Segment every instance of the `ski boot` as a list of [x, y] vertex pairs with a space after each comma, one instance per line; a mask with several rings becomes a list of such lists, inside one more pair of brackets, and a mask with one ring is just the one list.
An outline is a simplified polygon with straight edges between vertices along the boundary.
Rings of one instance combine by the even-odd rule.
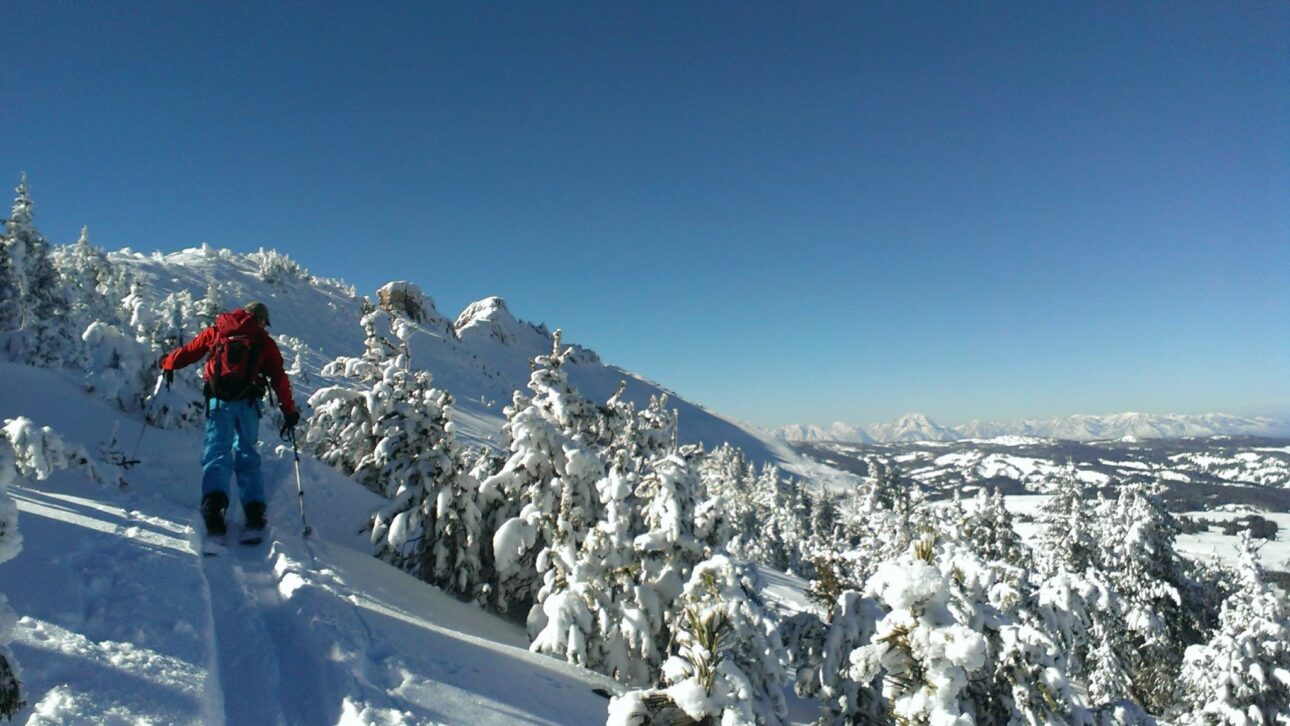
[[203, 497], [201, 511], [208, 536], [224, 536], [227, 530], [224, 517], [225, 511], [228, 505], [228, 496], [222, 492], [216, 491], [209, 493]]
[[245, 521], [243, 531], [239, 541], [243, 544], [258, 544], [263, 538], [267, 523], [265, 516], [266, 506], [264, 502], [252, 502], [244, 505]]

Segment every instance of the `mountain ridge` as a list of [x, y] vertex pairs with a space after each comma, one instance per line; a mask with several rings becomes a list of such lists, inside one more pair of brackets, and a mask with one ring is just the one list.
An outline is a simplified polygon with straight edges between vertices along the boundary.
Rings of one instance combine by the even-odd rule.
[[973, 420], [958, 426], [942, 426], [922, 413], [910, 413], [890, 422], [863, 425], [835, 422], [827, 427], [799, 424], [792, 424], [774, 429], [771, 434], [786, 442], [892, 443], [921, 441], [942, 442], [966, 439], [988, 439], [1013, 436], [1084, 441], [1131, 438], [1152, 439], [1233, 435], [1258, 435], [1267, 436], [1290, 435], [1290, 421], [1264, 416], [1245, 417], [1219, 413], [1195, 414], [1147, 414], [1136, 411], [1101, 415], [1078, 414], [1040, 419], [1022, 419], [999, 421]]
[[[128, 248], [106, 253], [112, 263], [130, 268], [144, 283], [140, 295], [156, 307], [169, 296], [186, 294], [196, 301], [213, 290], [224, 310], [253, 299], [265, 302], [273, 312], [273, 332], [287, 361], [299, 360], [301, 374], [292, 381], [304, 394], [329, 383], [321, 373], [323, 365], [336, 357], [362, 354], [364, 333], [359, 323], [365, 299], [353, 286], [340, 280], [314, 276], [292, 258], [268, 249], [246, 254], [205, 245], [175, 252], [143, 254]], [[549, 326], [520, 319], [501, 296], [486, 296], [467, 305], [453, 318], [438, 310], [431, 296], [412, 282], [397, 279], [382, 286], [366, 301], [394, 311], [412, 328], [409, 350], [412, 366], [430, 371], [435, 385], [451, 393], [455, 399], [454, 416], [458, 432], [468, 441], [500, 446], [503, 411], [516, 391], [526, 392], [532, 357], [550, 353], [555, 338]], [[570, 380], [586, 399], [602, 404], [625, 382], [624, 398], [643, 407], [652, 396], [668, 396], [668, 408], [679, 410], [681, 443], [701, 443], [710, 449], [726, 442], [741, 448], [753, 463], [774, 463], [800, 476], [819, 468], [764, 431], [682, 397], [648, 377], [602, 361], [595, 350], [564, 340], [561, 345], [572, 349], [569, 365]], [[197, 333], [192, 329], [181, 332], [184, 337]]]

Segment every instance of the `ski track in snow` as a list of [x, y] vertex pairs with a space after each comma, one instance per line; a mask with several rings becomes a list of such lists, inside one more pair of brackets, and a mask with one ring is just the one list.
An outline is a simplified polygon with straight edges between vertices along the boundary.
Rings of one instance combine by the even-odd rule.
[[[575, 724], [604, 723], [607, 702], [590, 689], [617, 689], [610, 679], [530, 651], [522, 628], [452, 598], [370, 556], [358, 525], [382, 499], [313, 459], [301, 461], [312, 537], [303, 538], [291, 451], [271, 444], [272, 433], [263, 429], [261, 446], [271, 527], [263, 543], [244, 547], [231, 538], [225, 556], [202, 558], [198, 497], [200, 432], [148, 428], [127, 490], [98, 486], [71, 471], [9, 489], [18, 506], [23, 551], [0, 567], [0, 588], [19, 618], [11, 644], [20, 667], [26, 702], [13, 723], [45, 726], [73, 724], [249, 724]], [[132, 440], [140, 422], [82, 393], [78, 380], [67, 374], [0, 363], [0, 374], [13, 385], [0, 394], [0, 411], [23, 413], [93, 451], [119, 421]], [[243, 515], [235, 500], [228, 513], [234, 535]]]

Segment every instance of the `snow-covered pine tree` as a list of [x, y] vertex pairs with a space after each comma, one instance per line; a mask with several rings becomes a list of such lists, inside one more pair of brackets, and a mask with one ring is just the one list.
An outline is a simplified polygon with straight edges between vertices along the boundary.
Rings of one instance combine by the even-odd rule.
[[69, 316], [69, 305], [57, 270], [52, 259], [49, 244], [34, 225], [34, 205], [30, 197], [26, 179], [23, 174], [2, 241], [9, 264], [9, 273], [17, 305], [17, 329], [10, 327], [6, 343], [11, 357], [33, 365], [48, 367], [61, 366], [74, 361], [77, 351], [76, 339]]
[[1112, 612], [1093, 621], [1089, 634], [1092, 647], [1086, 650], [1085, 663], [1087, 670], [1087, 692], [1089, 702], [1095, 706], [1100, 724], [1109, 718], [1115, 723], [1125, 724], [1142, 722], [1142, 718], [1136, 714], [1145, 713], [1132, 698], [1133, 685], [1124, 654], [1130, 646], [1123, 637], [1125, 630], [1118, 622], [1115, 628], [1104, 627], [1103, 622], [1119, 617]]
[[163, 350], [170, 350], [191, 340], [203, 327], [200, 321], [196, 302], [187, 289], [168, 294], [157, 304], [158, 318], [155, 339]]
[[978, 491], [973, 509], [966, 519], [966, 524], [960, 533], [962, 539], [985, 561], [996, 561], [1027, 570], [1032, 566], [1031, 550], [1023, 544], [1016, 532], [1012, 516], [1006, 509], [1001, 492], [996, 488], [991, 495], [987, 495], [985, 489], [981, 487]]
[[[376, 432], [376, 421], [381, 414], [381, 401], [377, 389], [398, 350], [379, 326], [381, 314], [365, 299], [360, 323], [365, 332], [365, 353], [356, 357], [342, 356], [325, 365], [321, 371], [323, 376], [345, 379], [345, 384], [321, 388], [310, 397], [309, 404], [313, 411], [300, 438], [301, 444], [324, 462], [356, 478], [364, 485], [379, 491], [380, 485], [371, 478], [377, 470], [370, 467], [359, 473], [361, 465], [370, 459], [379, 441]], [[393, 400], [387, 395], [386, 402]]]
[[1124, 622], [1125, 603], [1099, 570], [1090, 568], [1079, 573], [1062, 570], [1044, 579], [1035, 592], [1031, 609], [1042, 622], [1044, 630], [1053, 638], [1064, 658], [1066, 672], [1086, 685], [1089, 703], [1099, 707], [1130, 699], [1132, 695], [1132, 679], [1125, 661], [1132, 648], [1127, 627]]
[[0, 353], [7, 351], [9, 347], [9, 339], [21, 326], [21, 314], [18, 285], [8, 246], [4, 241], [4, 237], [0, 237]]
[[448, 426], [452, 403], [450, 394], [432, 387], [428, 371], [413, 371], [392, 364], [385, 367], [384, 376], [367, 395], [372, 436], [377, 442], [371, 454], [360, 461], [354, 474], [392, 500], [372, 517], [371, 538], [375, 554], [420, 578], [437, 584], [451, 580], [451, 553], [445, 551], [441, 536], [466, 539], [467, 533], [457, 531], [463, 515], [469, 520], [474, 504], [463, 500], [464, 491], [457, 489], [461, 458]]
[[1054, 484], [1052, 497], [1041, 507], [1038, 519], [1043, 526], [1036, 548], [1038, 570], [1047, 577], [1060, 572], [1083, 573], [1086, 569], [1097, 564], [1098, 545], [1090, 528], [1093, 511], [1085, 499], [1085, 485], [1078, 479], [1075, 465], [1069, 460]]
[[545, 534], [549, 545], [539, 553], [535, 564], [543, 581], [528, 619], [528, 626], [532, 639], [531, 650], [562, 655], [571, 662], [586, 665], [588, 661], [587, 639], [601, 636], [587, 603], [597, 599], [605, 584], [603, 561], [599, 556], [587, 557], [590, 553], [584, 546], [590, 530], [598, 519], [599, 503], [596, 496], [596, 483], [603, 479], [604, 468], [594, 451], [581, 440], [585, 434], [579, 433], [564, 446], [564, 464], [560, 476], [550, 483], [560, 494], [553, 515], [553, 528]]
[[641, 467], [664, 456], [676, 448], [678, 419], [675, 410], [667, 408], [668, 398], [666, 394], [651, 396], [645, 408], [638, 412], [634, 428], [633, 454]]
[[804, 550], [813, 552], [836, 549], [837, 543], [843, 539], [838, 504], [830, 493], [822, 489], [814, 492], [808, 492], [803, 489], [802, 493], [808, 508], [808, 522], [805, 535]]
[[[586, 635], [585, 642], [576, 652], [584, 653], [586, 666], [629, 684], [642, 685], [649, 683], [655, 674], [641, 654], [651, 655], [664, 646], [655, 643], [657, 627], [652, 626], [649, 608], [642, 608], [637, 602], [637, 583], [641, 567], [632, 543], [640, 522], [639, 508], [633, 493], [638, 478], [626, 450], [618, 448], [606, 474], [596, 484], [604, 515], [587, 534], [578, 552], [575, 575], [560, 597], [582, 596], [582, 604], [569, 603], [561, 617], [578, 622], [578, 633]], [[539, 637], [549, 639], [552, 644], [537, 648], [551, 653], [560, 641], [559, 634], [551, 628], [556, 619], [552, 617]], [[543, 607], [553, 607], [549, 597]]]
[[866, 595], [878, 601], [888, 612], [876, 625], [870, 643], [851, 652], [852, 680], [866, 684], [881, 676], [884, 696], [894, 720], [915, 723], [972, 724], [965, 696], [969, 675], [985, 667], [987, 644], [983, 636], [961, 621], [963, 616], [949, 606], [954, 583], [938, 565], [933, 543], [920, 539], [908, 553], [880, 565], [866, 586]]
[[758, 497], [773, 502], [773, 492], [758, 493], [756, 468], [746, 460], [741, 449], [725, 443], [707, 454], [700, 463], [699, 470], [704, 489], [708, 496], [721, 498], [726, 523], [730, 533], [726, 546], [733, 556], [748, 561], [770, 564], [769, 555], [770, 548], [765, 546], [766, 532], [764, 526], [771, 509], [762, 510], [759, 506]]
[[809, 569], [809, 559], [811, 551], [811, 526], [812, 498], [804, 483], [780, 477], [777, 467], [775, 473], [780, 498], [776, 512], [779, 522], [777, 528], [782, 538], [786, 560], [784, 569], [795, 573]]
[[246, 257], [258, 265], [257, 275], [265, 282], [274, 285], [284, 285], [293, 281], [300, 281], [307, 282], [312, 281], [313, 277], [295, 261], [288, 256], [275, 250], [267, 250], [262, 248]]
[[876, 624], [885, 616], [885, 611], [877, 601], [862, 596], [860, 592], [849, 589], [841, 592], [830, 609], [827, 629], [822, 642], [822, 654], [819, 673], [820, 714], [819, 723], [828, 726], [847, 724], [875, 724], [889, 722], [888, 706], [881, 694], [878, 673], [858, 672], [851, 667], [851, 656], [857, 649], [865, 647], [873, 640]]
[[124, 411], [134, 411], [142, 408], [158, 372], [155, 366], [157, 355], [154, 349], [125, 334], [115, 326], [102, 322], [94, 322], [89, 325], [82, 336], [85, 360], [87, 390], [117, 405]]
[[64, 291], [69, 305], [68, 318], [74, 332], [80, 335], [91, 323], [100, 322], [115, 324], [122, 322], [115, 301], [108, 300], [105, 295], [113, 279], [113, 268], [105, 253], [91, 244], [87, 227], [82, 227], [78, 240], [75, 244], [55, 247], [52, 252], [52, 259], [63, 281]]
[[857, 540], [846, 559], [856, 567], [846, 575], [852, 581], [865, 583], [874, 572], [879, 564], [906, 554], [913, 543], [925, 534], [935, 531], [935, 521], [925, 502], [925, 495], [915, 482], [901, 480], [893, 469], [873, 459], [870, 463], [870, 474], [861, 484], [853, 505], [858, 511], [858, 524], [853, 523], [848, 538]]
[[[789, 568], [792, 560], [790, 549], [796, 546], [801, 533], [792, 529], [795, 519], [792, 512], [784, 510], [788, 499], [778, 467], [768, 461], [754, 477], [745, 479], [751, 494], [751, 520], [758, 535], [744, 534], [741, 546], [746, 557], [753, 561], [783, 570]], [[751, 464], [748, 473], [752, 474]]]
[[1241, 556], [1238, 568], [1239, 588], [1224, 601], [1219, 616], [1219, 627], [1207, 643], [1192, 645], [1186, 651], [1177, 693], [1179, 708], [1177, 722], [1183, 724], [1220, 724], [1238, 726], [1249, 724], [1290, 724], [1290, 607], [1285, 596], [1266, 581], [1256, 548], [1247, 531], [1241, 534]]
[[[466, 455], [459, 486], [469, 492], [468, 496], [475, 504], [476, 529], [477, 536], [469, 544], [466, 552], [459, 554], [459, 560], [463, 566], [476, 568], [469, 576], [474, 583], [470, 597], [478, 606], [488, 608], [493, 601], [493, 587], [498, 579], [491, 543], [493, 533], [509, 515], [499, 506], [497, 501], [487, 502], [484, 497], [482, 483], [498, 472], [506, 460], [488, 447], [482, 446], [474, 449]], [[465, 588], [457, 586], [456, 590], [464, 595]]]
[[480, 569], [480, 515], [476, 497], [478, 480], [465, 471], [466, 460], [453, 435], [450, 419], [453, 401], [450, 394], [433, 386], [430, 372], [411, 368], [410, 338], [415, 328], [400, 313], [377, 310], [368, 303], [360, 322], [365, 332], [365, 352], [359, 357], [340, 357], [323, 368], [324, 375], [348, 379], [346, 384], [319, 389], [308, 401], [315, 411], [303, 433], [303, 444], [325, 462], [353, 476], [356, 480], [390, 499], [373, 517], [369, 525], [374, 554], [426, 581], [469, 600], [478, 594]]
[[492, 546], [497, 582], [492, 584], [495, 608], [516, 615], [527, 613], [535, 617], [532, 628], [544, 627], [541, 608], [533, 608], [543, 587], [542, 577], [555, 560], [538, 557], [555, 542], [557, 533], [566, 533], [576, 550], [592, 524], [599, 519], [594, 484], [604, 472], [595, 453], [588, 448], [585, 437], [595, 437], [603, 425], [595, 408], [576, 391], [561, 368], [573, 350], [561, 347], [561, 334], [555, 331], [552, 354], [535, 357], [529, 385], [535, 396], [527, 400], [517, 393], [511, 407], [506, 408], [507, 420], [504, 430], [510, 455], [502, 470], [480, 483], [480, 499], [486, 518], [498, 519], [498, 510], [519, 511], [506, 518], [494, 532]]
[[718, 495], [702, 498], [701, 486], [701, 500], [695, 510], [695, 535], [703, 551], [705, 558], [720, 553], [728, 553], [733, 531], [725, 497]]
[[1204, 588], [1190, 578], [1185, 564], [1173, 547], [1179, 524], [1163, 507], [1158, 497], [1139, 481], [1123, 486], [1107, 521], [1100, 524], [1105, 531], [1119, 534], [1103, 540], [1113, 543], [1101, 568], [1126, 604], [1125, 620], [1133, 646], [1129, 652], [1136, 700], [1153, 712], [1161, 713], [1172, 704], [1174, 688], [1186, 647], [1200, 642], [1209, 625]]
[[1107, 558], [1098, 540], [1115, 541], [1110, 528], [1119, 527], [1110, 521], [1111, 505], [1099, 497], [1095, 503], [1085, 499], [1086, 487], [1078, 478], [1074, 464], [1068, 461], [1052, 488], [1053, 494], [1040, 511], [1039, 520], [1043, 524], [1036, 549], [1038, 580], [1033, 610], [1063, 652], [1068, 674], [1085, 684], [1090, 704], [1096, 708], [1099, 723], [1120, 718], [1131, 724], [1142, 709], [1135, 702], [1134, 676], [1129, 665], [1138, 646], [1127, 623], [1128, 605], [1106, 572]]
[[223, 305], [219, 289], [215, 281], [211, 280], [203, 297], [195, 303], [194, 311], [197, 322], [203, 328], [213, 325], [216, 319], [223, 311]]
[[[780, 659], [784, 646], [760, 598], [755, 573], [746, 566], [737, 565], [720, 554], [695, 566], [680, 599], [681, 613], [675, 629], [675, 650], [663, 667], [664, 688], [630, 692], [611, 701], [609, 723], [638, 723], [653, 716], [676, 719], [682, 714], [695, 723], [750, 724], [785, 724], [786, 711], [782, 690], [788, 679]], [[684, 723], [684, 720], [648, 722]]]
[[868, 583], [866, 593], [891, 610], [879, 623], [870, 644], [852, 653], [853, 677], [863, 683], [882, 673], [885, 695], [895, 720], [938, 723], [1090, 723], [1091, 717], [1066, 675], [1056, 643], [1018, 608], [1022, 598], [995, 571], [968, 549], [949, 540], [937, 545], [925, 538], [915, 542], [910, 553], [881, 565]]
[[[839, 543], [840, 547], [853, 548], [859, 545], [869, 528], [869, 523], [866, 519], [867, 506], [864, 487], [856, 486], [845, 495], [839, 504], [839, 518], [841, 526], [841, 537]], [[955, 499], [959, 496], [956, 488]]]
[[630, 573], [634, 578], [622, 609], [631, 619], [631, 641], [633, 650], [653, 681], [667, 654], [666, 649], [680, 613], [675, 605], [695, 565], [704, 558], [704, 548], [696, 537], [694, 514], [699, 504], [700, 484], [694, 463], [686, 454], [696, 455], [692, 450], [682, 450], [655, 461], [642, 476], [634, 492], [639, 512], [640, 531], [632, 541], [634, 565]]

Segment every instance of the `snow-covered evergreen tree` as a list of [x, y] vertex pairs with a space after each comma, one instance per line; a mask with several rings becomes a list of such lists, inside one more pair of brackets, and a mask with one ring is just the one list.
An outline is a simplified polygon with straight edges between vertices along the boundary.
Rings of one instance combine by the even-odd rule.
[[535, 357], [529, 385], [535, 396], [528, 400], [518, 394], [506, 413], [508, 419], [504, 429], [510, 455], [502, 470], [480, 483], [480, 497], [486, 517], [496, 520], [498, 508], [514, 512], [498, 525], [491, 542], [498, 581], [493, 585], [494, 606], [505, 612], [531, 614], [531, 628], [545, 627], [542, 611], [536, 607], [544, 575], [552, 565], [572, 569], [573, 559], [538, 558], [557, 542], [566, 556], [570, 545], [576, 549], [598, 517], [595, 483], [603, 473], [602, 464], [586, 443], [602, 428], [596, 409], [570, 385], [562, 368], [572, 349], [561, 347], [559, 331], [555, 331], [552, 354]]
[[4, 313], [4, 317], [9, 318], [6, 345], [11, 357], [30, 364], [48, 367], [60, 366], [74, 361], [77, 349], [69, 313], [69, 305], [57, 270], [54, 265], [48, 243], [34, 225], [34, 208], [24, 175], [17, 189], [11, 215], [6, 222], [6, 231], [2, 239], [8, 263], [10, 283], [17, 309]]
[[887, 704], [881, 695], [878, 673], [859, 672], [851, 667], [850, 655], [858, 649], [867, 647], [873, 638], [878, 621], [886, 614], [878, 601], [864, 597], [856, 590], [844, 590], [838, 596], [830, 610], [829, 621], [822, 645], [822, 656], [819, 673], [820, 724], [851, 724], [883, 723], [888, 720]]
[[1135, 482], [1122, 486], [1119, 496], [1102, 525], [1107, 535], [1102, 541], [1113, 543], [1101, 568], [1125, 602], [1125, 621], [1133, 643], [1130, 663], [1136, 699], [1151, 711], [1160, 713], [1171, 705], [1176, 681], [1186, 647], [1200, 642], [1209, 617], [1202, 586], [1193, 581], [1173, 545], [1179, 528], [1173, 516], [1165, 511], [1158, 498], [1143, 483]]
[[[389, 365], [366, 399], [376, 405], [368, 409], [372, 436], [377, 442], [371, 454], [358, 462], [356, 477], [369, 483], [392, 501], [373, 516], [371, 536], [376, 555], [432, 583], [450, 579], [448, 552], [434, 552], [441, 543], [437, 537], [456, 531], [458, 506], [463, 505], [457, 483], [460, 467], [458, 450], [448, 424], [453, 400], [448, 393], [432, 387], [429, 372], [407, 370], [397, 365]], [[444, 521], [439, 520], [441, 497]]]
[[1024, 545], [1016, 532], [1012, 516], [1006, 509], [1001, 492], [996, 488], [992, 495], [988, 495], [983, 487], [978, 492], [972, 511], [966, 518], [959, 536], [985, 561], [995, 561], [1018, 568], [1029, 569], [1032, 563], [1030, 549]]
[[1063, 655], [1067, 672], [1086, 684], [1090, 704], [1105, 705], [1132, 698], [1132, 678], [1126, 661], [1133, 647], [1124, 620], [1125, 604], [1108, 580], [1097, 570], [1091, 568], [1080, 573], [1062, 570], [1047, 578], [1040, 584], [1034, 596], [1032, 610], [1043, 623], [1044, 630], [1054, 639]]
[[890, 610], [877, 626], [870, 644], [853, 652], [854, 679], [862, 683], [882, 674], [884, 695], [895, 719], [931, 723], [1091, 723], [1091, 715], [1065, 673], [1060, 648], [1021, 606], [1023, 598], [995, 568], [952, 540], [937, 544], [925, 538], [915, 542], [910, 553], [882, 564], [868, 583], [866, 593]]
[[323, 367], [322, 375], [343, 379], [344, 384], [321, 388], [310, 397], [309, 404], [313, 411], [300, 438], [304, 448], [326, 463], [352, 476], [370, 488], [381, 491], [382, 487], [374, 478], [378, 468], [369, 466], [359, 471], [365, 462], [370, 462], [379, 441], [376, 421], [398, 402], [394, 389], [384, 384], [387, 372], [401, 370], [402, 364], [394, 364], [398, 349], [379, 326], [381, 314], [367, 302], [360, 322], [365, 332], [365, 351], [361, 356], [337, 358]]
[[110, 324], [120, 324], [121, 320], [116, 308], [119, 301], [112, 301], [107, 296], [114, 277], [113, 267], [104, 252], [90, 244], [88, 228], [84, 226], [76, 243], [54, 248], [52, 252], [53, 261], [62, 279], [64, 291], [69, 307], [68, 316], [73, 332], [80, 334], [93, 322], [104, 322]]
[[867, 585], [866, 595], [878, 601], [888, 612], [877, 624], [869, 643], [851, 653], [852, 679], [864, 684], [882, 676], [883, 693], [894, 719], [913, 723], [968, 724], [973, 722], [965, 700], [969, 676], [985, 667], [987, 644], [983, 636], [963, 622], [963, 615], [950, 607], [954, 581], [938, 565], [932, 543], [920, 540], [909, 553], [880, 565]]
[[[786, 706], [781, 692], [788, 679], [780, 659], [784, 646], [759, 597], [755, 576], [747, 567], [739, 566], [721, 555], [696, 565], [680, 599], [681, 612], [675, 631], [675, 651], [663, 666], [664, 688], [630, 692], [611, 701], [609, 723], [678, 722], [679, 715], [698, 723], [747, 724], [785, 724]], [[650, 718], [675, 719], [670, 721], [645, 721]]]
[[205, 295], [194, 304], [194, 311], [197, 322], [203, 328], [213, 325], [217, 317], [224, 311], [221, 294], [216, 283], [212, 279], [208, 284]]
[[1077, 478], [1077, 469], [1069, 460], [1054, 486], [1053, 496], [1042, 506], [1038, 519], [1043, 526], [1036, 548], [1038, 565], [1041, 572], [1048, 576], [1061, 572], [1083, 573], [1087, 568], [1096, 564], [1098, 545], [1090, 528], [1092, 510], [1085, 500], [1085, 485]]
[[925, 495], [915, 482], [901, 480], [893, 470], [874, 460], [870, 465], [870, 476], [863, 481], [849, 508], [856, 519], [844, 524], [847, 540], [854, 540], [853, 548], [845, 558], [855, 568], [845, 574], [845, 579], [852, 582], [865, 582], [874, 572], [879, 564], [906, 554], [912, 544], [924, 535], [936, 531], [936, 523], [932, 513], [926, 505]]
[[1219, 628], [1207, 642], [1187, 648], [1178, 686], [1179, 723], [1213, 725], [1290, 724], [1290, 608], [1285, 595], [1266, 582], [1258, 554], [1246, 531], [1241, 538], [1241, 557], [1239, 565], [1239, 589], [1224, 601], [1219, 618]]
[[9, 339], [21, 326], [22, 317], [21, 312], [18, 285], [8, 245], [4, 243], [4, 238], [0, 236], [0, 352], [8, 351]]
[[451, 422], [452, 396], [433, 386], [430, 372], [412, 368], [409, 350], [413, 326], [399, 313], [376, 310], [369, 305], [361, 320], [366, 336], [363, 356], [338, 358], [324, 368], [323, 374], [346, 379], [346, 384], [319, 389], [309, 400], [314, 412], [302, 436], [306, 447], [324, 461], [351, 475], [358, 481], [389, 498], [390, 502], [373, 515], [369, 530], [375, 554], [422, 579], [467, 599], [476, 596], [480, 585], [480, 515], [476, 497], [478, 482], [466, 468], [465, 455], [456, 442]]
[[705, 491], [709, 497], [720, 497], [723, 507], [725, 524], [730, 529], [726, 544], [730, 553], [738, 558], [750, 561], [758, 561], [758, 543], [763, 535], [759, 526], [759, 513], [753, 501], [755, 470], [744, 458], [741, 450], [727, 443], [720, 446], [708, 453], [699, 463], [699, 474]]
[[100, 397], [115, 403], [124, 411], [134, 411], [142, 407], [157, 374], [155, 363], [157, 356], [155, 350], [107, 323], [95, 322], [88, 326], [82, 337], [85, 354], [87, 389]]
[[267, 250], [261, 248], [256, 252], [252, 253], [247, 257], [258, 265], [258, 276], [267, 283], [277, 285], [284, 285], [294, 281], [302, 281], [307, 282], [313, 279], [311, 275], [295, 261], [288, 256], [275, 250]]

